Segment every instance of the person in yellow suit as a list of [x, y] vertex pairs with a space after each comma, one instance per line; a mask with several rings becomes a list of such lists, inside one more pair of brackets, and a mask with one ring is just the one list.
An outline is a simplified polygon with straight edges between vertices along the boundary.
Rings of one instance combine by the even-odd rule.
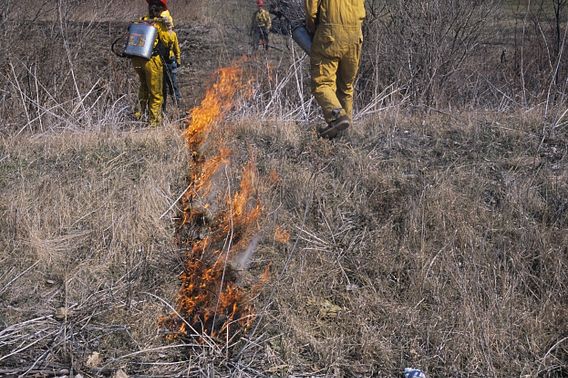
[[140, 85], [138, 95], [138, 105], [134, 115], [138, 119], [142, 119], [147, 112], [150, 125], [155, 126], [160, 125], [162, 118], [163, 88], [163, 82], [164, 62], [168, 58], [173, 42], [168, 30], [168, 25], [174, 24], [168, 11], [165, 18], [161, 15], [168, 10], [166, 0], [147, 0], [148, 4], [148, 15], [143, 17], [141, 21], [147, 22], [153, 25], [157, 30], [157, 36], [151, 58], [147, 60], [143, 58], [136, 57], [132, 58], [134, 68], [140, 79]]
[[251, 25], [250, 34], [252, 37], [252, 51], [255, 52], [258, 48], [259, 44], [262, 44], [267, 51], [269, 47], [269, 33], [272, 26], [272, 20], [270, 14], [264, 7], [264, 0], [257, 0], [258, 10], [254, 13]]
[[366, 15], [364, 0], [304, 0], [306, 16], [306, 28], [314, 35], [310, 55], [311, 90], [322, 111], [327, 125], [317, 130], [319, 135], [328, 139], [332, 139], [338, 136], [339, 132], [348, 128], [352, 122], [354, 84], [359, 66], [363, 39], [362, 30], [362, 24]]

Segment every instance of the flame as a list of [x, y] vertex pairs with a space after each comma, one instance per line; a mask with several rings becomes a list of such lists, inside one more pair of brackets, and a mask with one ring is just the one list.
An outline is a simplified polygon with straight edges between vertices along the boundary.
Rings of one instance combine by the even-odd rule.
[[290, 239], [290, 235], [289, 231], [285, 229], [280, 226], [278, 226], [274, 231], [274, 240], [279, 243], [282, 244], [286, 244], [288, 243]]
[[229, 110], [232, 105], [232, 100], [240, 84], [243, 70], [238, 67], [234, 66], [220, 69], [218, 73], [219, 78], [215, 84], [206, 91], [205, 98], [198, 107], [194, 108], [191, 112], [191, 121], [184, 134], [184, 136], [192, 152], [196, 152], [199, 145], [203, 143], [208, 133], [222, 114]]
[[252, 227], [260, 216], [261, 212], [261, 207], [259, 203], [247, 209], [252, 195], [255, 178], [255, 166], [254, 161], [250, 161], [244, 168], [239, 190], [232, 198], [227, 205], [230, 211], [227, 212], [219, 228], [225, 233], [232, 232], [232, 238], [233, 246], [232, 250], [237, 251], [241, 251], [246, 248], [256, 230]]
[[[224, 200], [216, 202], [216, 196], [224, 190], [214, 186], [222, 167], [229, 167], [230, 150], [219, 140], [209, 141], [218, 122], [233, 106], [234, 97], [237, 92], [252, 93], [244, 82], [242, 70], [238, 67], [229, 67], [218, 70], [218, 80], [207, 91], [201, 104], [192, 110], [189, 124], [183, 135], [192, 154], [188, 189], [182, 198], [183, 215], [177, 230], [177, 239], [185, 254], [184, 270], [179, 277], [181, 284], [177, 297], [175, 313], [159, 318], [159, 324], [170, 332], [166, 337], [172, 339], [190, 337], [201, 339], [218, 337], [221, 333], [226, 334], [225, 339], [232, 339], [242, 334], [252, 323], [254, 312], [247, 292], [237, 284], [238, 272], [231, 266], [231, 258], [247, 248], [250, 241], [258, 231], [258, 220], [262, 211], [256, 195], [256, 166], [253, 158], [243, 168], [238, 191], [233, 194], [227, 193]], [[256, 285], [263, 285], [267, 278], [267, 271]], [[215, 145], [219, 151], [211, 157], [207, 156]], [[203, 146], [207, 142], [207, 152]]]

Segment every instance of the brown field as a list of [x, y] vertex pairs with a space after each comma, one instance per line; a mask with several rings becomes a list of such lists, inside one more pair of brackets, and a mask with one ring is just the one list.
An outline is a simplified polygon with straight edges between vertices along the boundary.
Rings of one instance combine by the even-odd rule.
[[[566, 104], [566, 57], [559, 55], [556, 77], [551, 50], [539, 50], [555, 38], [548, 20], [526, 27], [526, 38], [517, 37], [524, 24], [497, 17], [481, 37], [482, 41], [438, 86], [424, 89], [417, 77], [387, 66], [401, 61], [387, 41], [369, 35], [358, 87], [355, 125], [343, 138], [332, 142], [317, 138], [314, 128], [322, 119], [309, 93], [306, 60], [285, 36], [273, 36], [270, 53], [248, 58], [247, 22], [255, 2], [170, 1], [184, 53], [180, 77], [184, 99], [179, 109], [171, 109], [162, 127], [152, 128], [131, 119], [137, 83], [129, 63], [112, 55], [108, 48], [133, 16], [144, 12], [144, 1], [44, 2], [29, 1], [7, 3], [8, 15], [0, 17], [0, 48], [9, 52], [0, 57], [0, 319], [0, 376], [61, 377], [400, 377], [404, 367], [419, 367], [430, 377], [568, 377], [568, 128]], [[210, 322], [203, 307], [187, 311], [182, 283], [202, 285], [211, 302], [186, 297], [216, 310]], [[217, 68], [232, 65], [230, 94], [223, 93]], [[225, 304], [228, 284], [235, 285], [235, 303]], [[192, 326], [188, 331], [173, 329], [171, 324]], [[378, 19], [368, 29], [385, 27]], [[200, 124], [206, 131], [191, 133]], [[436, 54], [426, 56], [436, 65]], [[220, 280], [208, 287], [210, 277]]]

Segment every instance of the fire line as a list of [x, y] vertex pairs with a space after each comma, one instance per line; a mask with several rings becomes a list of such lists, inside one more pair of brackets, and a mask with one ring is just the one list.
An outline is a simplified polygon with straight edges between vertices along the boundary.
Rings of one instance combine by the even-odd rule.
[[166, 330], [168, 339], [189, 338], [202, 339], [209, 338], [235, 341], [251, 326], [255, 316], [247, 292], [238, 285], [238, 271], [231, 264], [231, 258], [248, 247], [258, 230], [258, 221], [261, 214], [261, 207], [255, 195], [255, 161], [249, 161], [242, 169], [240, 184], [237, 192], [232, 194], [225, 188], [219, 187], [218, 182], [224, 170], [230, 169], [230, 151], [224, 144], [215, 127], [221, 124], [224, 115], [232, 108], [237, 93], [245, 87], [242, 70], [238, 65], [218, 70], [216, 82], [208, 89], [200, 105], [192, 109], [188, 125], [183, 135], [191, 154], [189, 181], [189, 189], [181, 199], [182, 213], [176, 232], [177, 243], [185, 253], [184, 269], [179, 277], [181, 284], [176, 301], [175, 312], [159, 318], [159, 325]]

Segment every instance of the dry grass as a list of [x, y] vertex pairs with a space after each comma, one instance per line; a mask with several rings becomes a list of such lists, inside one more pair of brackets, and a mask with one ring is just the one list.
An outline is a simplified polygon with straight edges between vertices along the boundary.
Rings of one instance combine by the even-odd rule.
[[[241, 273], [243, 282], [254, 282], [266, 266], [271, 266], [271, 280], [254, 302], [259, 318], [248, 336], [230, 351], [212, 345], [168, 344], [159, 336], [156, 319], [171, 310], [183, 257], [173, 244], [173, 211], [160, 218], [185, 187], [187, 155], [175, 128], [118, 133], [68, 133], [4, 138], [1, 150], [1, 251], [0, 298], [3, 308], [0, 340], [2, 372], [81, 372], [85, 374], [111, 374], [121, 369], [128, 374], [244, 376], [395, 376], [406, 366], [420, 366], [432, 376], [504, 376], [559, 377], [566, 373], [566, 324], [568, 197], [567, 139], [565, 128], [558, 128], [542, 142], [540, 116], [470, 113], [419, 118], [390, 111], [377, 118], [362, 120], [347, 138], [333, 143], [317, 139], [312, 126], [245, 119], [225, 123], [220, 129], [235, 128], [230, 148], [236, 164], [254, 155], [263, 184], [259, 187], [264, 213], [262, 238], [248, 270]], [[95, 351], [102, 357], [96, 364]]]
[[[54, 355], [81, 365], [89, 352], [100, 351], [105, 359], [145, 345], [156, 338], [156, 318], [147, 314], [162, 310], [162, 303], [147, 294], [170, 297], [176, 283], [177, 252], [173, 244], [172, 217], [176, 215], [175, 210], [165, 213], [183, 185], [187, 162], [186, 152], [177, 130], [170, 126], [164, 129], [146, 130], [123, 133], [70, 133], [3, 138], [0, 147], [1, 160], [0, 201], [0, 260], [3, 268], [0, 277], [0, 299], [2, 303], [1, 359], [0, 366], [32, 366], [21, 361], [36, 361], [38, 366], [50, 365]], [[24, 345], [29, 346], [13, 356], [8, 356]]]
[[266, 307], [263, 330], [271, 335], [268, 348], [279, 357], [272, 365], [283, 374], [306, 373], [323, 376], [394, 376], [404, 367], [417, 365], [433, 376], [538, 376], [559, 377], [567, 373], [566, 311], [568, 223], [567, 140], [563, 130], [541, 147], [537, 117], [466, 114], [418, 119], [393, 115], [366, 121], [354, 131], [347, 142], [328, 143], [294, 125], [254, 124], [242, 130], [242, 140], [258, 148], [259, 168], [265, 172], [277, 172], [279, 179], [265, 202], [271, 203], [271, 221], [289, 229], [293, 236], [289, 245], [264, 246], [258, 260], [272, 263], [273, 279], [260, 302]]

